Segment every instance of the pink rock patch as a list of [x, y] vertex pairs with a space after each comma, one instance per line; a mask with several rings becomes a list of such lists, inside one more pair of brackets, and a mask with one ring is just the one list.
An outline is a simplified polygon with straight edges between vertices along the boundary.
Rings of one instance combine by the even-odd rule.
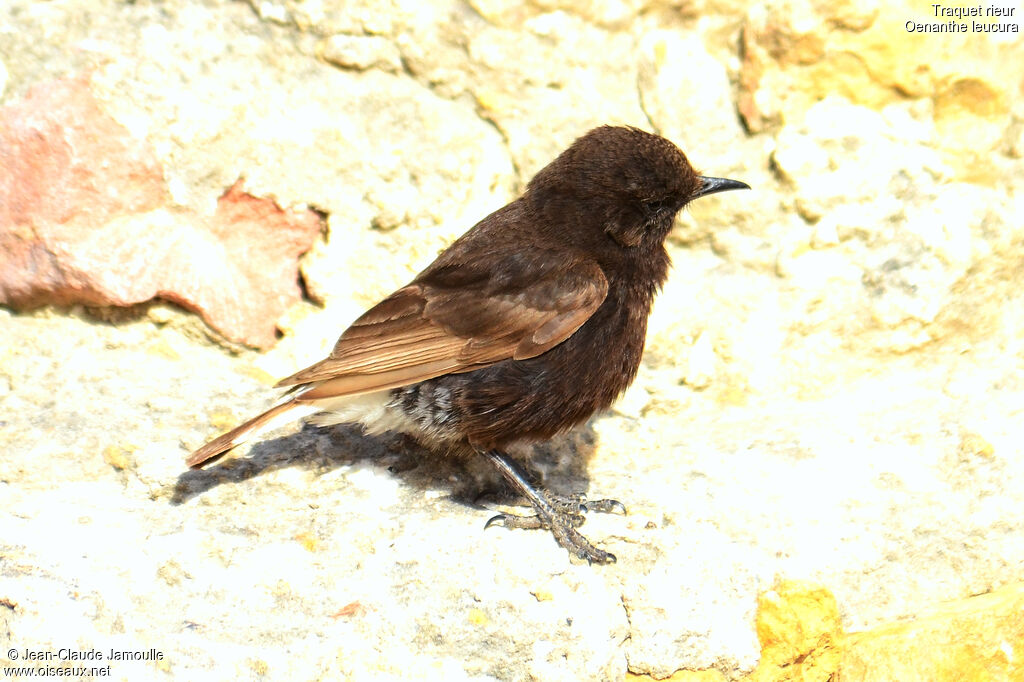
[[170, 206], [161, 167], [148, 143], [135, 137], [100, 108], [84, 78], [58, 80], [35, 87], [21, 103], [0, 108], [0, 303], [21, 310], [49, 304], [130, 305], [160, 297], [196, 311], [228, 339], [258, 347], [269, 347], [276, 339], [276, 320], [301, 297], [297, 258], [309, 249], [323, 225], [315, 211], [284, 211], [271, 200], [252, 197], [237, 184], [221, 196], [214, 216], [205, 216]]

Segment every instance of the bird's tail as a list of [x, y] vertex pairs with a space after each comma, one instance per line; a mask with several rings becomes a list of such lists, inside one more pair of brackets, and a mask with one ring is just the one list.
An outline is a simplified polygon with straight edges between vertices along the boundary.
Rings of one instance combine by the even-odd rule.
[[197, 468], [237, 446], [254, 438], [264, 432], [318, 411], [318, 408], [307, 403], [300, 403], [294, 400], [289, 400], [275, 406], [204, 445], [193, 452], [185, 461], [189, 467]]

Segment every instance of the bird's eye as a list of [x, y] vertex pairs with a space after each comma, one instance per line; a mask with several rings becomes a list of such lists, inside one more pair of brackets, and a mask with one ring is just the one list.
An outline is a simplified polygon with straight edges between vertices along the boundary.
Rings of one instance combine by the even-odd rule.
[[643, 210], [648, 217], [665, 211], [671, 209], [671, 202], [667, 199], [651, 199], [642, 202]]

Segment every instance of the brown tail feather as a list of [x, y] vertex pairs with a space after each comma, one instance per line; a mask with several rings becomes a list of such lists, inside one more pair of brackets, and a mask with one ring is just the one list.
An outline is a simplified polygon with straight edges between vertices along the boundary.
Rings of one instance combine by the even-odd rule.
[[275, 406], [211, 441], [196, 450], [186, 459], [186, 463], [189, 467], [198, 468], [210, 460], [251, 439], [260, 433], [286, 421], [296, 419], [316, 411], [317, 408], [290, 400]]

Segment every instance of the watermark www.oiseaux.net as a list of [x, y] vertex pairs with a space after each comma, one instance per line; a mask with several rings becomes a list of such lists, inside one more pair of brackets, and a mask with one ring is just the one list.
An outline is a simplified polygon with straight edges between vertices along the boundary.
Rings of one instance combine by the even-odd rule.
[[111, 677], [111, 662], [138, 661], [164, 661], [164, 653], [154, 648], [144, 650], [129, 650], [111, 649], [106, 652], [96, 649], [84, 649], [61, 648], [54, 650], [49, 649], [11, 648], [6, 651], [9, 664], [2, 667], [2, 677]]

